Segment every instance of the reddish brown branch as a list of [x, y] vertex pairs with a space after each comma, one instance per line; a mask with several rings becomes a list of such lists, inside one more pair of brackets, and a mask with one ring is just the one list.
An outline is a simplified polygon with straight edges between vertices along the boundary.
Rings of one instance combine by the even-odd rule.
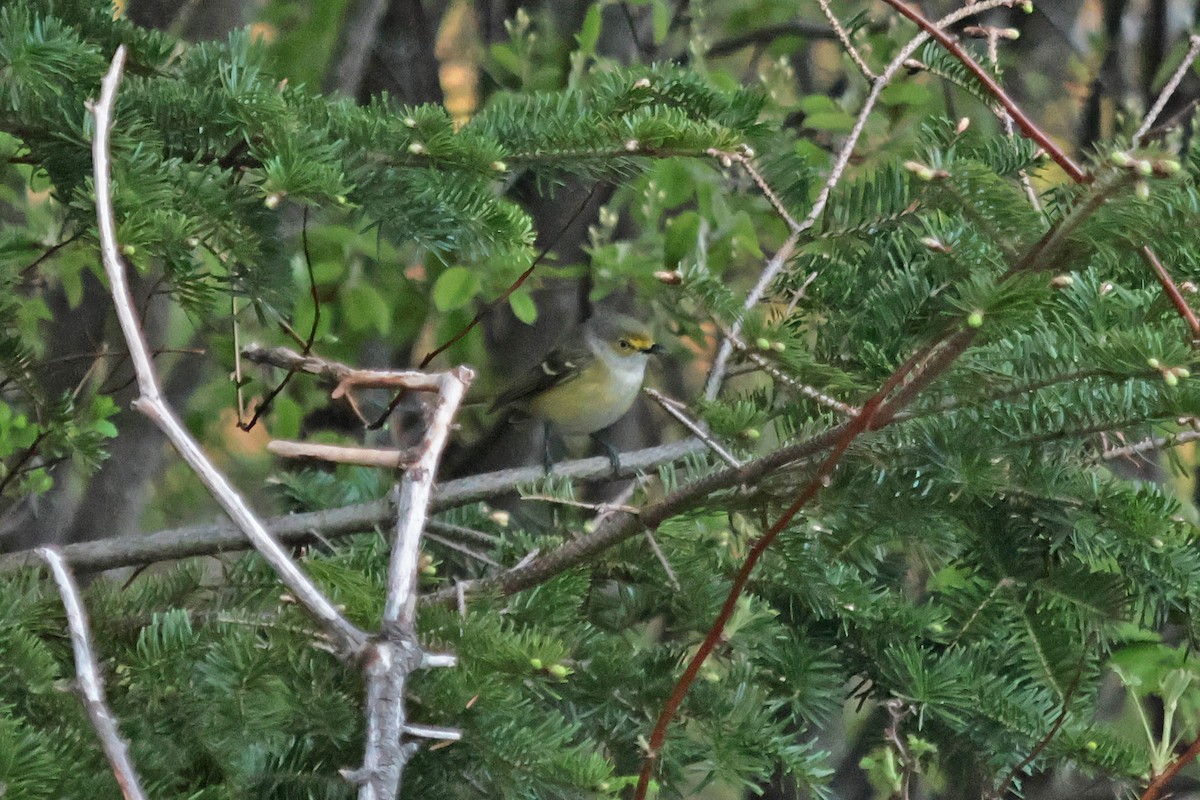
[[899, 0], [883, 0], [890, 6], [914, 23], [940, 44], [966, 67], [997, 101], [1002, 105], [1023, 134], [1034, 141], [1076, 182], [1087, 182], [1087, 175], [1045, 132], [1032, 121], [991, 75], [960, 46], [955, 39], [926, 18], [917, 10]]
[[1200, 343], [1200, 320], [1188, 304], [1181, 291], [1156, 255], [1149, 246], [1143, 246], [1140, 251], [1143, 258], [1152, 269], [1169, 300], [1189, 327], [1191, 331], [1193, 347]]
[[[775, 539], [824, 486], [852, 442], [861, 434], [872, 429], [876, 416], [882, 411], [883, 420], [892, 417], [898, 409], [891, 404], [885, 407], [884, 402], [892, 392], [914, 373], [930, 354], [932, 347], [921, 349], [897, 369], [883, 386], [863, 405], [859, 414], [845, 424], [843, 431], [815, 475], [803, 489], [797, 499], [753, 545], [738, 572], [716, 619], [675, 685], [658, 718], [647, 745], [647, 752], [634, 796], [635, 800], [645, 800], [656, 767], [658, 754], [664, 742], [668, 728], [705, 661], [717, 646], [756, 565]], [[951, 361], [946, 360], [914, 377], [912, 383], [924, 385], [933, 377], [930, 373], [944, 369]]]
[[1087, 650], [1085, 649], [1075, 676], [1063, 696], [1062, 703], [1059, 713], [1046, 734], [1034, 747], [1027, 756], [1016, 765], [990, 796], [996, 798], [1002, 798], [1012, 783], [1029, 765], [1033, 763], [1057, 735], [1068, 718], [1070, 702], [1081, 682], [1086, 664]]
[[1200, 737], [1198, 737], [1188, 748], [1159, 775], [1150, 782], [1140, 797], [1140, 800], [1157, 800], [1172, 778], [1186, 766], [1200, 755]]

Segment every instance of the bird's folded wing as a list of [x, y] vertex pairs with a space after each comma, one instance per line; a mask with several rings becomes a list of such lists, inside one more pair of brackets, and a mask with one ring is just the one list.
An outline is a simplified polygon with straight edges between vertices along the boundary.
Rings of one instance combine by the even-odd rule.
[[574, 379], [595, 357], [583, 337], [572, 337], [570, 341], [565, 342], [552, 350], [540, 363], [517, 378], [497, 397], [492, 406], [493, 411], [503, 406], [523, 401], [549, 389]]

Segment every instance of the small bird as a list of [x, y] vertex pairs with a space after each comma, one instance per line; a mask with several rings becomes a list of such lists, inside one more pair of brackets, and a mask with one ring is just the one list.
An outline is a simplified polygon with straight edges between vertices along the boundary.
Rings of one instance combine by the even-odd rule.
[[649, 355], [664, 353], [666, 348], [654, 341], [653, 333], [645, 324], [629, 316], [600, 313], [570, 333], [535, 366], [511, 383], [495, 400], [491, 410], [512, 407], [542, 421], [547, 430], [543, 458], [547, 474], [553, 467], [548, 436], [550, 428], [562, 435], [588, 435], [604, 448], [615, 473], [621, 467], [616, 449], [597, 434], [614, 423], [630, 409], [641, 388]]

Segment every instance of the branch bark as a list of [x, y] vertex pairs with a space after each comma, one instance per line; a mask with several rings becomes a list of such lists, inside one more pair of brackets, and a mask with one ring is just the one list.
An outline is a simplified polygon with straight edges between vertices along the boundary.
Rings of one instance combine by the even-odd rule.
[[415, 742], [405, 740], [405, 735], [418, 736], [427, 730], [421, 726], [408, 726], [403, 694], [410, 673], [427, 665], [452, 666], [455, 660], [443, 657], [428, 662], [416, 636], [417, 585], [421, 535], [427, 518], [438, 461], [448, 440], [452, 423], [474, 373], [464, 366], [440, 375], [441, 388], [415, 464], [406, 470], [394, 494], [397, 511], [382, 622], [382, 639], [369, 643], [364, 661], [366, 681], [366, 742], [363, 766], [352, 775], [360, 783], [359, 800], [393, 800], [398, 794], [404, 767], [418, 748]]
[[113, 120], [113, 110], [126, 56], [125, 46], [119, 46], [102, 83], [99, 101], [88, 104], [96, 122], [92, 151], [97, 214], [102, 258], [119, 323], [136, 373], [139, 395], [132, 406], [151, 419], [163, 432], [237, 526], [274, 569], [290, 591], [321, 623], [343, 653], [356, 655], [366, 642], [366, 636], [337, 610], [264, 527], [238, 492], [212, 463], [166, 402], [160, 389], [148, 346], [142, 334], [116, 236], [116, 223], [111, 194], [109, 141]]
[[126, 800], [145, 800], [146, 796], [141, 786], [140, 779], [129, 757], [129, 745], [119, 732], [115, 718], [106, 703], [102, 677], [91, 646], [88, 620], [77, 586], [59, 550], [55, 548], [39, 548], [36, 553], [48, 565], [61, 595], [67, 618], [79, 685], [84, 705], [119, 785]]

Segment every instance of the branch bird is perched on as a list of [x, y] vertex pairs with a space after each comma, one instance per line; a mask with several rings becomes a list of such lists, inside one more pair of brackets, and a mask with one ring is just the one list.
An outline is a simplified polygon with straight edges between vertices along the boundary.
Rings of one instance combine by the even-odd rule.
[[604, 448], [615, 471], [619, 470], [619, 458], [612, 446], [597, 435], [599, 431], [613, 424], [629, 410], [640, 391], [649, 355], [665, 352], [663, 346], [656, 343], [650, 329], [638, 320], [624, 315], [598, 314], [572, 332], [537, 365], [511, 383], [495, 400], [492, 409], [511, 406], [541, 420], [548, 429], [543, 460], [548, 473], [552, 466], [548, 434], [551, 427], [561, 435], [588, 434]]

